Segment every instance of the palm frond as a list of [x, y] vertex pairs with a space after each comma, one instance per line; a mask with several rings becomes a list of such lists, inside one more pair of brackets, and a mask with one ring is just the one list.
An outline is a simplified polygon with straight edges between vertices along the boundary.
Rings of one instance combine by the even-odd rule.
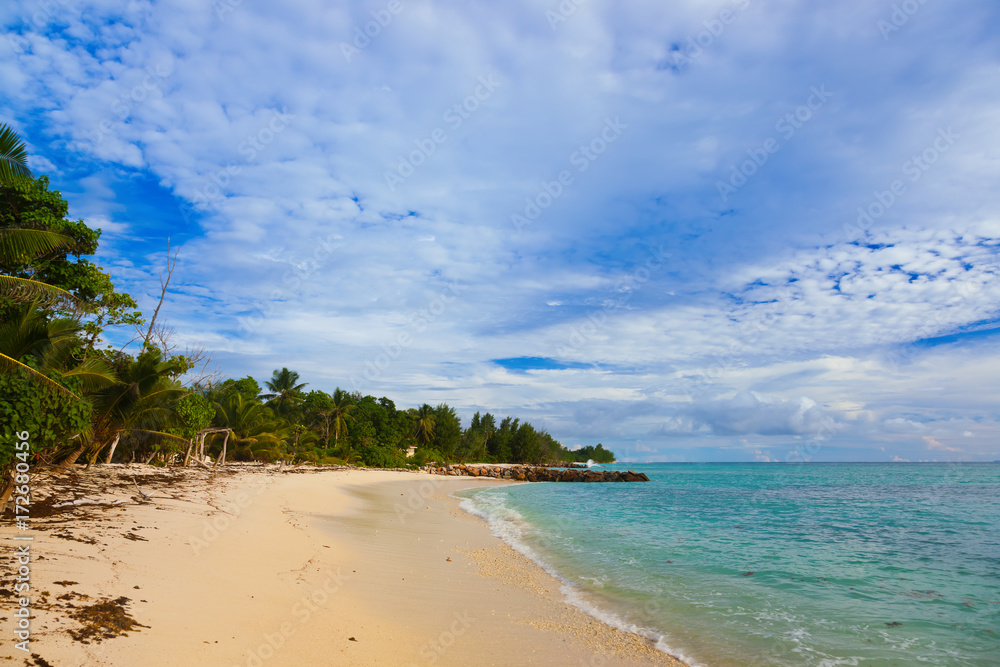
[[161, 436], [165, 438], [175, 440], [188, 445], [189, 439], [178, 435], [159, 431], [133, 428], [129, 430], [134, 433], [145, 433], [145, 434]]
[[82, 388], [87, 391], [99, 389], [113, 384], [117, 379], [113, 369], [104, 361], [100, 359], [86, 359], [69, 371], [63, 373], [63, 377], [72, 377], [79, 378], [82, 384]]
[[8, 296], [19, 302], [27, 302], [36, 300], [45, 305], [51, 305], [62, 303], [76, 307], [82, 307], [82, 302], [75, 296], [67, 291], [52, 285], [28, 279], [4, 275], [0, 275], [0, 295]]
[[30, 260], [57, 249], [71, 245], [74, 241], [70, 237], [50, 231], [38, 229], [20, 228], [0, 228], [0, 257], [8, 261], [15, 261], [21, 258]]
[[4, 354], [0, 353], [0, 368], [8, 372], [17, 371], [21, 371], [27, 373], [33, 380], [50, 387], [70, 397], [81, 400], [82, 398], [68, 389], [34, 369]]
[[0, 183], [6, 185], [20, 180], [24, 180], [32, 177], [32, 173], [27, 166], [27, 154], [25, 144], [17, 134], [6, 124], [0, 124]]

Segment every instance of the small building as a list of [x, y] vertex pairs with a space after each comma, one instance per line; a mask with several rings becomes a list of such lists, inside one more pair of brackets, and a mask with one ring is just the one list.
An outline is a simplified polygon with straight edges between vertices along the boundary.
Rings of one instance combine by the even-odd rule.
[[414, 456], [417, 448], [416, 445], [410, 445], [407, 449], [406, 453], [406, 457], [409, 458]]

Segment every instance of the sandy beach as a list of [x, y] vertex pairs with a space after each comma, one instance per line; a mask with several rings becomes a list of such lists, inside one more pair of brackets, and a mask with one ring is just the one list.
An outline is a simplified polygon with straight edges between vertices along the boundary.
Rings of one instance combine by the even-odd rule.
[[[220, 471], [115, 465], [36, 478], [29, 531], [19, 531], [6, 519], [1, 530], [4, 563], [0, 585], [0, 622], [4, 635], [0, 656], [8, 664], [45, 665], [459, 665], [682, 665], [651, 647], [647, 639], [611, 628], [564, 602], [558, 581], [492, 535], [484, 522], [464, 512], [450, 494], [459, 489], [502, 482], [391, 471], [252, 468]], [[17, 570], [16, 537], [31, 536], [31, 654], [14, 648], [14, 577]]]

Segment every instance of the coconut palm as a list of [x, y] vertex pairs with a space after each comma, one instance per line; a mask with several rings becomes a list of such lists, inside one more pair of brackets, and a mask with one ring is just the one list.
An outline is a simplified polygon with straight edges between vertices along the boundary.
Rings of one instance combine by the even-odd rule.
[[269, 404], [280, 414], [286, 414], [291, 408], [302, 399], [302, 390], [307, 384], [298, 382], [300, 377], [298, 372], [290, 371], [287, 367], [280, 370], [274, 370], [271, 380], [265, 381], [266, 386], [272, 393], [262, 395], [262, 398], [269, 400]]
[[113, 383], [116, 379], [113, 369], [101, 359], [77, 360], [74, 355], [82, 328], [79, 321], [69, 318], [50, 319], [38, 307], [37, 301], [21, 306], [10, 318], [0, 322], [0, 365], [6, 370], [22, 370], [34, 380], [75, 398], [81, 398], [51, 377], [55, 376], [62, 380], [74, 378], [74, 383], [82, 390], [87, 391], [99, 389]]
[[162, 431], [176, 422], [172, 405], [188, 393], [175, 378], [183, 371], [183, 361], [176, 358], [165, 360], [161, 351], [155, 348], [148, 348], [134, 358], [124, 354], [114, 361], [114, 367], [118, 380], [113, 384], [92, 395], [94, 408], [91, 437], [66, 458], [62, 464], [71, 465], [86, 450], [90, 450], [90, 461], [94, 460], [106, 446], [114, 447], [123, 436], [139, 433], [155, 436], [158, 440], [171, 440], [187, 445], [188, 439]]
[[13, 182], [33, 177], [27, 165], [27, 154], [25, 144], [17, 134], [6, 123], [0, 123], [0, 184], [7, 185]]
[[336, 449], [340, 437], [347, 434], [348, 429], [347, 424], [356, 420], [350, 413], [355, 410], [357, 406], [353, 402], [353, 400], [349, 394], [338, 387], [334, 392], [332, 396], [332, 406], [330, 410], [331, 424], [331, 430], [334, 436]]
[[230, 429], [234, 435], [230, 441], [235, 459], [275, 461], [282, 456], [287, 435], [287, 430], [276, 417], [271, 409], [254, 400], [249, 400], [235, 392], [222, 404], [216, 404], [216, 418], [213, 423], [216, 426]]
[[420, 443], [427, 445], [433, 438], [435, 423], [435, 415], [434, 410], [429, 404], [424, 404], [418, 409], [411, 409], [408, 411], [412, 421], [414, 438], [415, 436]]

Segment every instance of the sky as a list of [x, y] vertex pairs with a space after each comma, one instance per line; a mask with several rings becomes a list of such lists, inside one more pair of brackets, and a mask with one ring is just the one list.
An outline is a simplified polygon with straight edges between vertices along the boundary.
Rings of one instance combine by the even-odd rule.
[[[157, 303], [168, 244], [180, 254], [162, 312], [178, 349], [205, 347], [224, 376], [267, 378], [281, 366], [298, 371], [311, 390], [341, 388], [393, 399], [400, 408], [447, 402], [467, 421], [476, 410], [525, 418], [569, 447], [602, 443], [627, 461], [976, 461], [1000, 459], [1000, 247], [1000, 6], [993, 0], [844, 0], [832, 3], [749, 0], [510, 0], [505, 2], [264, 0], [6, 0], [0, 7], [0, 116], [26, 140], [34, 173], [47, 175], [70, 203], [70, 215], [103, 230], [97, 261], [150, 314]], [[125, 331], [108, 334], [117, 345], [130, 339]]]

